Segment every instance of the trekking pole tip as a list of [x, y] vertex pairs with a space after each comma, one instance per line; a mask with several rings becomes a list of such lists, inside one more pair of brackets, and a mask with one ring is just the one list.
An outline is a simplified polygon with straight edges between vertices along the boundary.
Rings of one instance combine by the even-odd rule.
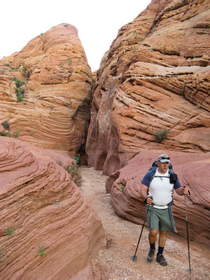
[[131, 260], [135, 262], [136, 260], [137, 262], [137, 256], [135, 255], [136, 256], [131, 256]]

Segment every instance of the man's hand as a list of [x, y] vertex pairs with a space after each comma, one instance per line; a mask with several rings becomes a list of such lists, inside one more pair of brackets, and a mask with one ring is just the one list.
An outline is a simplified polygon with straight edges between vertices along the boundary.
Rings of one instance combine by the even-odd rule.
[[147, 197], [146, 200], [146, 204], [147, 204], [151, 205], [153, 202], [153, 201], [152, 197]]
[[187, 186], [183, 186], [183, 194], [189, 196], [190, 196], [190, 188]]
[[182, 187], [175, 189], [175, 190], [177, 194], [182, 196], [183, 195], [190, 196], [190, 188], [187, 186], [182, 186]]

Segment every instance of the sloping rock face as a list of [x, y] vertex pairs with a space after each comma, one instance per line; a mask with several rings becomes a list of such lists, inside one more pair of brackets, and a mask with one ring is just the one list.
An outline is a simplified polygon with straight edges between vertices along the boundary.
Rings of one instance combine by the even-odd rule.
[[[177, 195], [174, 191], [174, 203], [173, 210], [178, 232], [181, 235], [185, 236], [186, 232], [186, 223], [185, 219], [187, 215], [190, 225], [190, 235], [191, 239], [205, 244], [210, 245], [210, 194], [208, 185], [210, 180], [209, 168], [210, 162], [210, 153], [196, 153], [169, 152], [172, 160], [173, 167], [179, 178], [180, 182], [184, 185], [190, 186], [191, 190], [190, 198]], [[141, 189], [141, 181], [153, 162], [163, 151], [144, 151], [129, 161], [128, 165], [111, 176], [107, 182], [106, 187], [108, 192], [111, 192], [112, 202], [113, 207], [118, 215], [124, 218], [132, 221], [136, 223], [142, 223], [146, 214]]]
[[209, 34], [210, 20], [210, 2], [206, 0], [183, 1], [179, 0], [153, 0], [146, 10], [142, 13], [132, 22], [122, 27], [112, 44], [110, 50], [105, 54], [98, 72], [93, 99], [90, 124], [87, 142], [87, 152], [89, 156], [89, 164], [99, 169], [103, 169], [106, 174], [110, 174], [121, 167], [134, 155], [143, 150], [159, 149], [189, 152], [210, 151], [210, 97], [208, 92], [210, 85], [210, 38]]
[[[101, 244], [104, 234], [101, 222], [90, 207], [85, 203], [78, 188], [72, 181], [68, 173], [53, 160], [48, 157], [46, 151], [43, 152], [37, 148], [31, 152], [27, 145], [18, 140], [5, 137], [0, 137], [0, 217], [1, 223], [0, 227], [1, 231], [0, 236], [0, 271], [1, 279], [10, 280], [29, 280], [84, 279], [102, 279], [98, 273], [93, 273], [91, 261]], [[64, 155], [57, 158], [61, 161], [64, 157], [64, 165], [67, 161]]]
[[[44, 148], [70, 151], [72, 155], [83, 144], [89, 120], [89, 106], [92, 83], [92, 79], [91, 70], [87, 63], [87, 59], [77, 33], [76, 28], [68, 24], [61, 24], [52, 28], [45, 33], [41, 34], [29, 42], [21, 51], [1, 60], [0, 65], [0, 125], [0, 132], [9, 136], [17, 137], [22, 140]], [[4, 127], [9, 125], [9, 130]]]

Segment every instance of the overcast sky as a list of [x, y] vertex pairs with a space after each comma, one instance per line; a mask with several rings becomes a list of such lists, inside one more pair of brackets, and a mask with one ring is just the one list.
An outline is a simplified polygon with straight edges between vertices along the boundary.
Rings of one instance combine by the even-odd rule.
[[93, 71], [98, 69], [101, 60], [104, 54], [109, 48], [112, 42], [116, 37], [119, 29], [125, 24], [131, 21], [142, 11], [143, 11], [152, 0], [58, 0], [6, 0], [2, 0], [0, 6], [1, 10], [0, 21], [1, 36], [0, 49], [0, 58], [10, 55], [15, 52], [20, 50], [32, 39], [40, 34], [45, 32], [55, 25], [62, 23], [66, 23], [73, 24], [78, 30], [80, 39], [85, 50], [89, 64]]

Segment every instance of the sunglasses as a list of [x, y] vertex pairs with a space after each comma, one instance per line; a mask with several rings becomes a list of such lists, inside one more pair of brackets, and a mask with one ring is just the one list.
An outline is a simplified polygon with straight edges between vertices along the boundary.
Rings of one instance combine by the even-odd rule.
[[170, 157], [161, 157], [160, 160], [170, 160]]

